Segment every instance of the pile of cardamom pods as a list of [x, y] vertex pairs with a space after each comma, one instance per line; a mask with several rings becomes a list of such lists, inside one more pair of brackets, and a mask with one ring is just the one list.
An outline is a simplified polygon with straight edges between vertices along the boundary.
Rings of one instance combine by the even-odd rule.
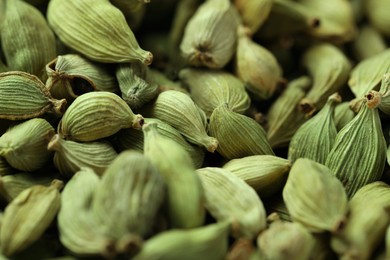
[[390, 259], [390, 15], [390, 0], [151, 0], [72, 0], [0, 0], [0, 259], [32, 260], [117, 259], [152, 260], [338, 260]]

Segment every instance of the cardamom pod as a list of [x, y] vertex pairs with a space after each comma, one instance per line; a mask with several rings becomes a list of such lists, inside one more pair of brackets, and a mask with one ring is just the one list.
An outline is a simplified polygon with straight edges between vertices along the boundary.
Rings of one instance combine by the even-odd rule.
[[91, 168], [97, 175], [102, 175], [106, 169], [117, 156], [117, 154], [113, 147], [108, 142], [88, 142], [80, 143], [69, 140], [64, 140], [57, 134], [55, 134], [47, 146], [47, 150], [55, 152], [53, 160], [54, 164], [63, 176], [70, 177], [72, 176], [82, 168], [87, 167]]
[[305, 53], [303, 57], [303, 64], [307, 69], [313, 80], [313, 85], [305, 97], [300, 103], [300, 106], [303, 112], [310, 115], [323, 107], [330, 95], [338, 91], [344, 85], [348, 78], [351, 70], [351, 65], [348, 59], [343, 52], [333, 45], [326, 43], [322, 43], [309, 48]]
[[215, 69], [224, 67], [231, 59], [236, 49], [236, 31], [240, 18], [238, 12], [229, 0], [215, 0], [211, 1], [207, 1], [200, 5], [195, 13], [188, 22], [185, 29], [183, 38], [180, 47], [183, 56], [188, 64], [195, 66], [202, 66]]
[[140, 48], [134, 35], [127, 23], [125, 17], [122, 12], [106, 0], [72, 0], [66, 1], [58, 0], [54, 0], [49, 2], [47, 10], [47, 18], [50, 25], [61, 41], [71, 48], [81, 53], [90, 59], [98, 62], [113, 63], [132, 62], [139, 61], [147, 65], [151, 64], [153, 57], [151, 53]]
[[46, 76], [44, 72], [45, 65], [56, 56], [56, 45], [54, 35], [41, 12], [33, 6], [23, 1], [5, 0], [5, 14], [3, 28], [1, 32], [1, 44], [9, 71], [23, 71], [35, 75], [44, 81], [46, 80]]
[[89, 92], [78, 97], [68, 108], [64, 114], [58, 126], [58, 131], [61, 137], [76, 141], [94, 141], [114, 134], [123, 128], [141, 128], [143, 122], [143, 118], [140, 114], [135, 115], [125, 101], [115, 94], [110, 92], [101, 91], [97, 92]]
[[365, 8], [368, 20], [372, 26], [376, 28], [382, 34], [387, 37], [390, 37], [390, 19], [387, 12], [386, 11], [390, 7], [389, 2], [390, 1], [384, 0], [367, 0], [369, 1], [365, 1]]
[[140, 253], [134, 257], [134, 260], [139, 260], [158, 259], [163, 260], [184, 259], [188, 260], [209, 259], [223, 259], [227, 253], [228, 247], [228, 236], [229, 226], [226, 222], [222, 222], [187, 230], [171, 230], [160, 233], [146, 241], [143, 246]]
[[341, 229], [346, 217], [348, 200], [342, 183], [337, 179], [329, 168], [321, 164], [306, 158], [298, 158], [292, 166], [285, 186], [283, 190], [283, 198], [293, 221], [301, 224], [312, 232], [321, 232], [326, 231], [337, 232]]
[[34, 171], [39, 169], [45, 165], [50, 160], [52, 153], [46, 149], [48, 142], [55, 133], [54, 128], [44, 119], [38, 118], [34, 118], [19, 124], [13, 127], [9, 128], [7, 132], [0, 137], [0, 156], [4, 157], [13, 168], [23, 171]]
[[48, 187], [37, 185], [25, 190], [21, 193], [6, 207], [2, 221], [2, 225], [0, 233], [0, 247], [2, 254], [9, 257], [17, 252], [22, 250], [27, 247], [40, 238], [45, 231], [54, 219], [60, 207], [60, 194], [58, 190], [62, 188], [63, 184], [62, 181], [54, 180], [52, 185]]
[[343, 184], [347, 193], [348, 197], [352, 197], [355, 192], [360, 188], [365, 185], [378, 180], [381, 178], [386, 160], [386, 142], [382, 132], [381, 124], [377, 108], [375, 107], [381, 102], [372, 95], [368, 94], [364, 99], [359, 113], [347, 125], [343, 127], [337, 135], [335, 143], [327, 158], [325, 164]]
[[181, 82], [175, 82], [171, 80], [164, 74], [156, 69], [150, 68], [149, 71], [150, 76], [153, 80], [158, 86], [159, 91], [161, 92], [169, 90], [174, 90], [189, 94], [188, 90], [182, 86]]
[[198, 106], [205, 112], [207, 117], [209, 118], [215, 108], [222, 104], [227, 103], [231, 107], [232, 111], [242, 114], [250, 107], [250, 99], [247, 93], [246, 93], [244, 84], [237, 78], [231, 74], [223, 71], [215, 70], [183, 69], [185, 70], [180, 71], [179, 76], [183, 83], [189, 87], [191, 95], [191, 97]]
[[379, 99], [380, 97], [380, 102], [378, 106], [378, 109], [385, 113], [385, 114], [390, 115], [390, 73], [386, 73], [383, 77], [380, 89], [379, 88], [379, 93], [374, 91], [372, 91], [368, 92], [372, 95], [377, 96]]
[[300, 101], [305, 95], [306, 91], [311, 85], [311, 81], [308, 76], [303, 76], [293, 80], [288, 84], [286, 89], [282, 93], [272, 104], [269, 109], [267, 114], [268, 124], [267, 138], [271, 146], [274, 147], [286, 146], [296, 131], [306, 120], [304, 114], [297, 108]]
[[162, 177], [157, 169], [142, 153], [135, 151], [124, 151], [115, 159], [105, 172], [98, 186], [95, 191], [92, 206], [92, 211], [99, 225], [103, 226], [106, 235], [114, 239], [120, 239], [129, 234], [135, 234], [144, 237], [150, 234], [151, 226], [163, 201], [165, 189]]
[[154, 103], [143, 111], [145, 115], [162, 120], [178, 130], [186, 139], [188, 141], [197, 145], [205, 147], [209, 152], [214, 152], [218, 145], [218, 141], [213, 137], [207, 136], [206, 129], [207, 120], [204, 112], [196, 106], [193, 100], [187, 95], [181, 92], [173, 90], [169, 90], [160, 93]]
[[258, 155], [265, 154], [274, 155], [274, 154], [268, 142], [265, 131], [260, 124], [257, 123], [254, 119], [231, 111], [227, 104], [223, 104], [214, 110], [210, 118], [209, 131], [211, 136], [214, 136], [219, 142], [217, 150], [225, 159], [233, 159], [253, 155]]
[[257, 31], [267, 19], [271, 11], [274, 1], [272, 0], [234, 0], [233, 2], [238, 11], [241, 16], [244, 25], [248, 27], [253, 34]]
[[319, 163], [324, 164], [329, 153], [332, 148], [336, 138], [337, 132], [336, 126], [334, 120], [334, 112], [336, 104], [341, 102], [341, 97], [337, 92], [329, 97], [327, 102], [323, 108], [318, 113], [303, 124], [295, 133], [290, 142], [288, 152], [288, 158], [292, 163], [298, 158], [308, 158]]
[[219, 222], [229, 221], [231, 224], [231, 235], [236, 238], [243, 237], [251, 239], [257, 236], [259, 232], [266, 228], [266, 213], [262, 202], [256, 193], [255, 190], [242, 180], [225, 169], [213, 167], [209, 167], [196, 170], [204, 188], [205, 198], [205, 206], [209, 213]]
[[282, 69], [278, 63], [278, 62], [271, 52], [251, 39], [247, 28], [240, 26], [237, 33], [238, 35], [238, 40], [235, 64], [236, 75], [245, 83], [246, 89], [258, 98], [263, 99], [269, 99], [274, 93], [278, 84], [281, 80], [282, 74]]
[[[184, 148], [174, 141], [159, 134], [157, 127], [157, 123], [149, 123], [143, 126], [144, 138], [144, 154], [159, 171], [162, 176], [167, 188], [166, 204], [170, 223], [173, 227], [184, 228], [191, 228], [203, 225], [205, 215], [205, 211], [203, 207], [203, 202], [204, 198], [202, 185], [198, 175], [196, 174], [190, 157], [188, 153]], [[161, 153], [166, 156], [161, 157]]]
[[[27, 119], [37, 117], [49, 112], [54, 112], [59, 115], [62, 115], [66, 103], [66, 99], [56, 100], [58, 99], [53, 99], [43, 83], [35, 76], [24, 72], [16, 71], [0, 73], [0, 119], [17, 120]], [[12, 96], [12, 99], [8, 98]]]
[[348, 123], [354, 118], [356, 114], [355, 113], [350, 107], [349, 101], [345, 101], [347, 102], [342, 102], [336, 105], [334, 112], [334, 122], [336, 126], [337, 132], [338, 132]]
[[227, 170], [246, 182], [249, 185], [259, 194], [261, 198], [269, 197], [279, 191], [280, 191], [284, 184], [291, 166], [291, 162], [283, 158], [271, 155], [254, 155], [228, 161], [222, 168]]
[[[354, 56], [358, 61], [363, 61], [361, 60], [367, 59], [386, 50], [387, 46], [385, 40], [379, 31], [372, 26], [367, 24], [361, 27], [359, 33], [356, 38], [353, 42], [353, 46]], [[371, 48], [367, 48], [368, 45]]]

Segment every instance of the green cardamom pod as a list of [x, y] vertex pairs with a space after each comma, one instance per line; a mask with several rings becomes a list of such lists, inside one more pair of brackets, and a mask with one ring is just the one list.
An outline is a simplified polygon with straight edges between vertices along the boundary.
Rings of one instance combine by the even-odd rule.
[[172, 90], [170, 90], [160, 93], [154, 103], [142, 113], [148, 116], [159, 119], [167, 123], [178, 130], [186, 139], [188, 141], [197, 145], [205, 147], [209, 152], [214, 152], [218, 146], [218, 140], [213, 137], [207, 136], [206, 129], [207, 120], [204, 112], [200, 108], [196, 106], [193, 100], [187, 95], [181, 92]]
[[19, 124], [13, 127], [9, 128], [7, 132], [0, 137], [0, 156], [4, 157], [13, 168], [23, 171], [34, 171], [40, 169], [50, 160], [52, 153], [46, 149], [47, 145], [51, 138], [55, 133], [54, 129], [46, 120], [39, 118], [34, 118]]
[[348, 202], [347, 195], [341, 182], [335, 176], [329, 168], [321, 164], [306, 158], [298, 158], [292, 166], [285, 186], [283, 190], [283, 198], [293, 221], [301, 224], [312, 232], [321, 232], [325, 231], [338, 232], [342, 227], [346, 218]]
[[63, 186], [62, 181], [54, 180], [52, 185], [48, 187], [37, 185], [27, 189], [21, 193], [6, 207], [2, 221], [2, 224], [0, 234], [0, 247], [2, 254], [9, 257], [17, 252], [22, 250], [27, 247], [40, 238], [45, 231], [54, 219], [60, 207], [61, 197], [59, 191]]
[[27, 119], [37, 117], [49, 112], [53, 112], [59, 115], [63, 115], [63, 110], [66, 104], [66, 100], [64, 99], [59, 100], [53, 99], [43, 83], [35, 76], [24, 72], [15, 71], [9, 72], [0, 73], [0, 119], [17, 120]]
[[[144, 154], [160, 172], [167, 187], [166, 204], [170, 223], [173, 227], [184, 228], [191, 228], [200, 226], [204, 223], [205, 211], [203, 206], [204, 197], [202, 185], [198, 175], [196, 173], [190, 157], [188, 153], [184, 148], [174, 141], [159, 134], [156, 123], [149, 123], [143, 126], [144, 138]], [[162, 153], [166, 156], [161, 157]]]
[[326, 160], [325, 164], [343, 184], [347, 193], [348, 197], [352, 197], [355, 192], [360, 188], [365, 185], [378, 180], [381, 178], [386, 160], [386, 150], [387, 146], [383, 134], [377, 107], [380, 101], [374, 97], [374, 95], [368, 94], [364, 99], [360, 110], [353, 120], [343, 127], [337, 135], [335, 143]]
[[247, 93], [246, 93], [244, 84], [237, 78], [231, 74], [220, 70], [207, 70], [185, 69], [179, 72], [179, 76], [184, 84], [188, 86], [190, 90], [191, 97], [198, 106], [205, 112], [207, 117], [209, 118], [215, 108], [222, 104], [227, 103], [232, 110], [233, 111], [242, 114], [250, 107], [250, 99]]
[[386, 0], [367, 0], [369, 1], [365, 1], [365, 8], [368, 20], [369, 20], [370, 24], [374, 27], [382, 34], [388, 38], [389, 36], [390, 38], [390, 19], [387, 12], [386, 11], [390, 6], [388, 1]]
[[341, 97], [337, 92], [329, 97], [327, 102], [323, 108], [318, 113], [303, 124], [295, 133], [290, 142], [288, 152], [288, 158], [292, 163], [298, 158], [308, 158], [319, 163], [324, 164], [329, 153], [332, 148], [336, 138], [337, 132], [334, 117], [334, 112], [336, 104], [341, 102]]
[[202, 182], [204, 188], [205, 198], [205, 206], [209, 213], [219, 222], [229, 221], [231, 224], [231, 235], [236, 238], [241, 237], [252, 239], [257, 236], [259, 232], [266, 228], [266, 213], [262, 202], [256, 193], [255, 190], [242, 180], [224, 168], [209, 167], [199, 169], [196, 171]]
[[[379, 31], [372, 26], [367, 24], [361, 27], [358, 34], [356, 38], [353, 42], [353, 46], [354, 56], [358, 61], [361, 61], [369, 58], [386, 50], [387, 46], [384, 38]], [[367, 48], [368, 45], [371, 48]]]
[[385, 114], [390, 115], [390, 73], [386, 73], [383, 77], [380, 89], [379, 88], [379, 93], [378, 93], [374, 91], [368, 92], [375, 96], [379, 96], [380, 100], [380, 102], [378, 106], [378, 109], [385, 113]]
[[269, 197], [281, 190], [284, 184], [291, 166], [291, 162], [283, 158], [271, 155], [254, 155], [228, 161], [222, 168], [229, 171], [244, 181], [253, 188], [254, 188], [261, 198]]
[[122, 12], [106, 0], [71, 0], [67, 1], [57, 0], [49, 1], [47, 12], [47, 18], [50, 25], [61, 41], [71, 48], [81, 53], [90, 59], [96, 61], [110, 63], [132, 62], [139, 61], [147, 65], [151, 64], [153, 57], [151, 53], [140, 48], [134, 35], [127, 23], [125, 17]]
[[271, 11], [274, 1], [272, 0], [234, 0], [233, 2], [238, 11], [241, 16], [244, 25], [247, 26], [254, 34], [258, 30], [267, 19]]
[[350, 107], [349, 101], [345, 101], [347, 102], [342, 102], [336, 105], [334, 112], [334, 122], [336, 126], [337, 132], [338, 132], [348, 123], [354, 118], [356, 114], [355, 113]]
[[124, 128], [136, 128], [140, 129], [143, 123], [143, 118], [140, 114], [135, 115], [125, 101], [115, 94], [110, 92], [100, 91], [96, 92], [89, 92], [78, 97], [68, 108], [64, 114], [58, 126], [58, 131], [61, 137], [76, 141], [92, 141], [113, 135], [121, 129]]
[[82, 168], [87, 167], [91, 168], [97, 175], [102, 175], [106, 169], [117, 156], [117, 154], [113, 147], [108, 142], [86, 142], [80, 143], [69, 140], [64, 140], [57, 134], [55, 134], [47, 146], [47, 150], [55, 152], [53, 160], [54, 164], [63, 176], [70, 177], [72, 176]]
[[214, 110], [210, 119], [209, 129], [210, 135], [215, 137], [219, 142], [217, 150], [225, 159], [233, 159], [253, 155], [259, 155], [264, 154], [275, 155], [268, 142], [265, 130], [252, 118], [231, 111], [227, 104], [223, 104]]

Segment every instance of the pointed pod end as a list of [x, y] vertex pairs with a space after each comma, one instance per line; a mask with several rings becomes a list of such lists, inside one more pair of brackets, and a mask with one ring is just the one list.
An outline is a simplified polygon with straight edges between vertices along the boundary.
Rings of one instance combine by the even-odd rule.
[[49, 143], [48, 144], [47, 149], [50, 151], [55, 151], [59, 150], [60, 146], [60, 138], [59, 134], [55, 134], [51, 139]]
[[143, 58], [143, 63], [146, 65], [150, 65], [153, 61], [153, 55], [152, 53], [147, 51], [144, 57]]
[[372, 90], [373, 91], [369, 91], [365, 96], [365, 101], [368, 108], [372, 109], [378, 107], [381, 103], [382, 97], [381, 93], [380, 93], [376, 91]]
[[67, 103], [66, 99], [56, 100], [58, 99], [52, 99], [51, 101], [53, 105], [53, 109], [56, 115], [62, 116], [64, 113], [65, 112]]
[[144, 125], [144, 119], [142, 115], [138, 114], [137, 114], [133, 120], [132, 124], [132, 128], [136, 129], [141, 130], [143, 125]]
[[207, 145], [205, 146], [208, 151], [212, 153], [214, 153], [217, 148], [219, 143], [217, 139], [213, 137], [209, 137], [207, 141]]

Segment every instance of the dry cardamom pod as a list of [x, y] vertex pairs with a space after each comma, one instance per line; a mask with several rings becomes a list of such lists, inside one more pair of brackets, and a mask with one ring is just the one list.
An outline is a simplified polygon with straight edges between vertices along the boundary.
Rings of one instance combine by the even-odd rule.
[[68, 108], [64, 114], [58, 126], [58, 131], [61, 137], [76, 141], [94, 141], [114, 134], [123, 128], [141, 128], [143, 123], [143, 118], [140, 114], [135, 115], [125, 101], [115, 94], [110, 92], [101, 91], [97, 92], [89, 92], [78, 97]]
[[211, 259], [223, 259], [228, 251], [228, 238], [229, 226], [227, 222], [223, 222], [221, 223], [216, 223], [188, 230], [171, 230], [160, 233], [146, 241], [143, 246], [140, 253], [134, 257], [134, 260], [163, 259], [184, 259], [188, 260]]
[[390, 8], [389, 1], [385, 0], [367, 0], [369, 1], [365, 1], [365, 6], [364, 6], [366, 11], [367, 17], [371, 25], [377, 29], [382, 34], [387, 37], [390, 37], [390, 18], [387, 11]]
[[360, 62], [355, 66], [351, 72], [350, 77], [348, 81], [348, 85], [357, 98], [360, 98], [364, 95], [371, 90], [379, 90], [380, 84], [384, 74], [389, 71], [390, 63], [390, 49], [386, 49], [386, 50], [375, 55]]
[[267, 135], [269, 143], [273, 147], [286, 146], [296, 131], [306, 120], [304, 114], [297, 108], [300, 101], [305, 95], [306, 91], [311, 85], [311, 80], [307, 76], [303, 76], [293, 80], [287, 85], [287, 87], [279, 97], [274, 101], [270, 107], [267, 115], [268, 123], [268, 128]]
[[216, 138], [208, 136], [206, 132], [206, 127], [207, 121], [205, 113], [195, 105], [194, 101], [187, 95], [181, 92], [173, 90], [170, 90], [160, 93], [154, 103], [143, 112], [147, 116], [159, 119], [167, 123], [178, 130], [186, 139], [188, 141], [197, 145], [205, 147], [209, 152], [214, 152], [218, 146], [218, 142]]
[[378, 109], [385, 113], [385, 114], [390, 115], [390, 73], [386, 73], [383, 77], [379, 93], [374, 91], [369, 92], [370, 94], [378, 97], [379, 99], [380, 97], [380, 104], [378, 105]]
[[307, 69], [313, 80], [313, 85], [305, 97], [300, 103], [301, 110], [305, 113], [310, 115], [322, 108], [330, 95], [338, 91], [346, 82], [349, 76], [351, 69], [351, 65], [348, 59], [343, 52], [333, 45], [326, 43], [322, 43], [309, 48], [305, 53], [303, 57], [303, 64]]
[[99, 177], [89, 168], [83, 168], [75, 174], [65, 186], [61, 196], [61, 207], [58, 214], [58, 218], [59, 238], [62, 244], [69, 250], [79, 256], [101, 255], [107, 258], [113, 258], [115, 254], [115, 245], [114, 241], [105, 236], [102, 230], [102, 226], [98, 225], [91, 209], [93, 197], [93, 195], [99, 184]]
[[365, 185], [378, 180], [381, 178], [386, 160], [386, 142], [382, 132], [382, 129], [377, 107], [380, 102], [374, 95], [368, 94], [364, 99], [360, 110], [353, 120], [343, 127], [337, 135], [335, 143], [327, 158], [325, 164], [336, 176], [343, 184], [349, 198], [360, 188]]
[[334, 117], [334, 112], [336, 104], [341, 102], [341, 97], [337, 92], [329, 97], [327, 102], [323, 108], [318, 113], [303, 124], [296, 132], [292, 138], [289, 145], [288, 158], [292, 163], [298, 158], [308, 158], [319, 163], [324, 164], [329, 153], [332, 148], [336, 138], [337, 132]]
[[221, 155], [227, 159], [233, 159], [253, 155], [258, 155], [265, 154], [274, 155], [274, 154], [268, 142], [265, 130], [252, 118], [231, 111], [227, 104], [223, 104], [216, 108], [212, 114], [210, 120], [209, 129], [210, 135], [215, 137], [219, 142], [217, 150]]
[[71, 0], [67, 1], [57, 0], [49, 1], [47, 12], [47, 18], [50, 25], [60, 40], [68, 46], [84, 55], [90, 59], [101, 62], [113, 63], [132, 62], [139, 61], [147, 65], [151, 64], [153, 57], [151, 53], [140, 48], [134, 35], [127, 23], [125, 17], [122, 12], [106, 0]]
[[58, 99], [53, 99], [43, 83], [35, 76], [24, 72], [14, 71], [10, 72], [0, 73], [0, 119], [15, 120], [19, 120], [32, 118], [40, 116], [48, 112], [54, 112], [57, 114], [62, 115], [66, 103], [66, 99], [56, 100]]
[[207, 117], [209, 118], [215, 108], [222, 104], [227, 103], [232, 110], [233, 111], [242, 114], [250, 107], [250, 99], [246, 91], [243, 82], [231, 74], [223, 71], [215, 70], [183, 69], [185, 70], [180, 71], [179, 76], [184, 84], [188, 86], [190, 90], [191, 96], [195, 103], [205, 112]]
[[291, 222], [284, 222], [280, 220], [273, 221], [268, 228], [257, 237], [257, 242], [261, 255], [265, 257], [264, 259], [289, 259], [294, 260], [309, 259], [314, 249], [315, 241], [311, 233], [301, 225], [299, 223]]
[[146, 11], [147, 6], [145, 5], [151, 1], [147, 0], [112, 0], [111, 3], [119, 9], [120, 9], [122, 13], [123, 13], [130, 28], [134, 31], [138, 30], [140, 26], [143, 21]]
[[54, 128], [44, 119], [38, 118], [34, 118], [19, 124], [13, 127], [9, 128], [7, 132], [0, 137], [0, 156], [4, 157], [13, 168], [23, 171], [34, 171], [39, 169], [45, 165], [50, 160], [52, 153], [46, 149], [48, 142], [55, 133]]
[[266, 213], [262, 202], [256, 193], [255, 190], [242, 180], [225, 169], [213, 167], [208, 167], [196, 170], [204, 188], [205, 198], [205, 206], [209, 213], [219, 222], [223, 222], [227, 221], [231, 223], [231, 235], [236, 238], [243, 237], [251, 239], [257, 236], [259, 232], [266, 228]]
[[235, 68], [237, 76], [244, 82], [248, 91], [254, 94], [257, 98], [264, 99], [270, 98], [274, 93], [278, 84], [281, 80], [282, 74], [282, 69], [273, 55], [270, 51], [255, 42], [251, 39], [247, 28], [240, 26], [237, 33], [238, 37], [237, 49], [235, 61]]
[[240, 14], [244, 25], [250, 29], [252, 33], [255, 33], [262, 25], [267, 19], [271, 11], [274, 1], [272, 0], [234, 0], [233, 2], [235, 6]]
[[53, 221], [60, 207], [60, 202], [61, 202], [59, 190], [63, 187], [63, 182], [58, 180], [54, 180], [51, 186], [48, 187], [37, 185], [25, 190], [21, 193], [6, 207], [2, 221], [2, 225], [0, 233], [0, 247], [2, 254], [9, 257], [17, 252], [22, 250], [27, 247], [40, 238], [47, 228]]
[[180, 47], [183, 56], [188, 64], [195, 66], [202, 66], [210, 68], [222, 68], [231, 60], [236, 48], [236, 30], [239, 23], [239, 15], [235, 7], [231, 4], [229, 0], [213, 0], [211, 1], [207, 1], [200, 5], [195, 13], [187, 23], [182, 41]]
[[346, 217], [348, 200], [342, 183], [337, 179], [329, 168], [321, 164], [306, 158], [298, 158], [292, 166], [285, 186], [283, 190], [283, 198], [293, 221], [300, 223], [312, 232], [321, 232], [325, 231], [338, 232], [344, 223]]
[[[167, 188], [166, 202], [169, 219], [171, 226], [181, 228], [191, 228], [200, 226], [204, 223], [205, 212], [203, 205], [204, 197], [202, 185], [198, 175], [196, 174], [190, 157], [188, 153], [184, 148], [174, 141], [159, 134], [157, 127], [157, 123], [149, 123], [143, 126], [144, 138], [144, 154], [159, 171], [162, 176]], [[161, 157], [162, 153], [166, 156]]]
[[225, 169], [232, 173], [244, 181], [253, 188], [254, 188], [261, 198], [269, 197], [279, 191], [280, 191], [285, 182], [288, 173], [291, 167], [291, 162], [283, 158], [271, 155], [254, 155], [228, 161], [222, 168]]
[[124, 151], [115, 159], [105, 172], [94, 194], [94, 198], [92, 204], [92, 211], [99, 225], [103, 227], [107, 236], [116, 240], [120, 239], [129, 234], [134, 234], [143, 237], [150, 235], [152, 225], [164, 199], [165, 191], [164, 183], [162, 177], [157, 169], [142, 153], [135, 151]]
[[338, 234], [332, 235], [331, 245], [334, 251], [338, 254], [341, 259], [372, 259], [374, 252], [383, 241], [385, 237], [387, 229], [390, 223], [390, 214], [389, 207], [390, 189], [389, 185], [378, 181], [367, 185], [358, 190], [349, 202], [349, 218], [343, 230]]
[[46, 88], [48, 88], [52, 96], [56, 98], [66, 98], [69, 102], [72, 101], [80, 95], [89, 92], [97, 90], [113, 92], [119, 92], [118, 85], [114, 76], [101, 64], [94, 63], [77, 54], [67, 54], [58, 56], [46, 65], [46, 71], [48, 78], [46, 82]]
[[9, 71], [23, 71], [37, 76], [45, 81], [46, 77], [44, 70], [46, 64], [56, 56], [56, 45], [54, 35], [41, 12], [33, 6], [23, 1], [15, 0], [5, 0], [5, 14], [3, 28], [1, 31], [1, 44]]
[[47, 146], [47, 150], [55, 152], [53, 160], [54, 164], [63, 176], [70, 177], [72, 176], [82, 168], [87, 167], [91, 168], [97, 175], [102, 175], [108, 166], [117, 156], [117, 154], [113, 147], [107, 142], [88, 142], [80, 143], [69, 140], [64, 140], [57, 134], [55, 134]]
[[355, 113], [350, 107], [349, 101], [345, 101], [347, 102], [341, 102], [340, 104], [336, 105], [334, 113], [334, 122], [336, 126], [337, 132], [338, 132], [348, 123], [354, 118], [356, 114]]
[[[387, 46], [385, 40], [378, 30], [370, 25], [366, 24], [361, 27], [358, 35], [353, 42], [353, 49], [355, 58], [359, 61], [370, 58], [371, 57], [386, 50]], [[371, 46], [368, 49], [367, 46]]]
[[132, 109], [137, 109], [141, 107], [148, 102], [157, 96], [158, 92], [158, 85], [154, 83], [150, 76], [148, 72], [148, 67], [141, 63], [133, 63], [129, 64], [121, 64], [117, 67], [116, 72], [116, 77], [118, 81], [122, 97], [126, 102]]

